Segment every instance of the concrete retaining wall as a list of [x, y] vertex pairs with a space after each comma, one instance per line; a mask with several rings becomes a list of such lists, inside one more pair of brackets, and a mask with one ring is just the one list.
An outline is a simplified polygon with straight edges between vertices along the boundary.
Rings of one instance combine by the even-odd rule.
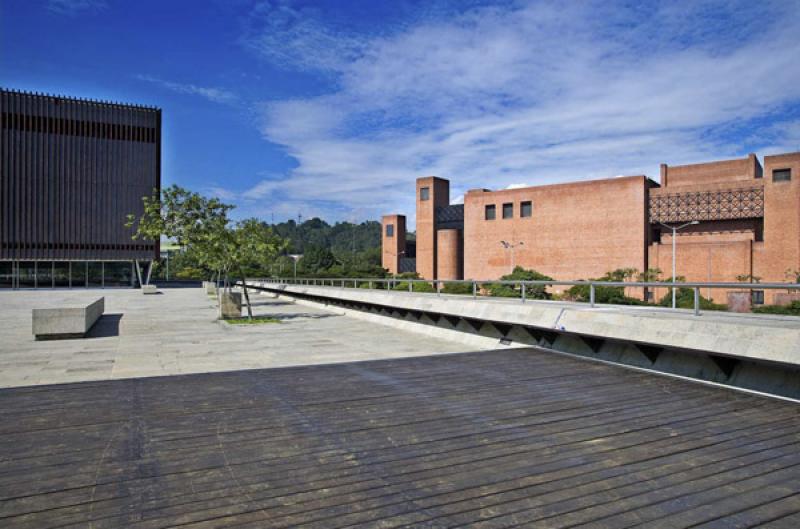
[[280, 286], [263, 284], [270, 288], [277, 288], [290, 293], [373, 304], [408, 310], [415, 310], [515, 325], [521, 325], [607, 339], [719, 354], [729, 356], [796, 365], [800, 365], [800, 319], [774, 318], [760, 316], [707, 313], [696, 317], [688, 311], [674, 311], [643, 308], [589, 307], [585, 305], [534, 301], [522, 302], [494, 299], [474, 299], [468, 296], [425, 295], [376, 290], [288, 285]]
[[358, 318], [436, 337], [459, 341], [483, 349], [537, 345], [556, 351], [604, 361], [794, 398], [800, 398], [800, 322], [787, 319], [713, 314], [697, 317], [688, 313], [604, 307], [594, 309], [549, 302], [527, 302], [452, 296], [418, 295], [398, 292], [322, 287], [263, 285], [253, 284], [303, 303], [313, 304]]

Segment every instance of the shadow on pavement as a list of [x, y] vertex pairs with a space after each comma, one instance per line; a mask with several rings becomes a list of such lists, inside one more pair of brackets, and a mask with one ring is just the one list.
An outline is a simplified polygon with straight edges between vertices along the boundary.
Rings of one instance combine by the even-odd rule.
[[113, 314], [103, 314], [86, 335], [86, 338], [98, 338], [119, 336], [120, 321], [124, 315], [120, 313]]

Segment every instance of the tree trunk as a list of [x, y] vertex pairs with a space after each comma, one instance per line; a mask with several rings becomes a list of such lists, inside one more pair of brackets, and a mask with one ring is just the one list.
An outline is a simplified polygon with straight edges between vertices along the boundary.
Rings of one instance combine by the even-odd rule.
[[247, 305], [248, 317], [249, 321], [253, 319], [252, 308], [250, 302], [248, 290], [246, 283], [246, 279], [244, 274], [241, 268], [239, 268], [239, 274], [242, 278], [242, 282], [244, 295]]

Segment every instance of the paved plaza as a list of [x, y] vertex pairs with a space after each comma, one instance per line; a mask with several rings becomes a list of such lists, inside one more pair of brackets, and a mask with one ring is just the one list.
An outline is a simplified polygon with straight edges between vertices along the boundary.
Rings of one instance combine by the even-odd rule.
[[[139, 290], [117, 289], [1, 291], [0, 296], [0, 387], [5, 387], [209, 372], [383, 359], [456, 352], [476, 349], [463, 344], [442, 340], [352, 318], [339, 313], [301, 305], [262, 294], [252, 295], [255, 315], [277, 318], [281, 323], [246, 326], [234, 326], [216, 321], [216, 301], [199, 288], [162, 289], [160, 294], [145, 296]], [[35, 341], [31, 331], [31, 309], [76, 306], [90, 302], [100, 296], [106, 297], [105, 315], [85, 339]]]

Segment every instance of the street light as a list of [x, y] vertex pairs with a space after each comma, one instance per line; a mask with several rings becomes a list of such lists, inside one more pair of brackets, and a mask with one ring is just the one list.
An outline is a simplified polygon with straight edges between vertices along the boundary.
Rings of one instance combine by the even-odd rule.
[[658, 222], [663, 226], [672, 230], [672, 285], [673, 283], [672, 292], [672, 308], [676, 309], [676, 290], [675, 286], [676, 280], [676, 237], [677, 231], [691, 225], [695, 225], [699, 224], [699, 221], [695, 220], [676, 227], [674, 226], [670, 226], [662, 222]]
[[297, 264], [298, 260], [302, 258], [304, 254], [289, 254], [289, 258], [290, 257], [293, 259], [294, 271], [294, 279], [298, 278], [297, 277]]
[[514, 251], [516, 247], [524, 245], [524, 242], [520, 242], [513, 244], [504, 240], [499, 241], [506, 250], [510, 249], [511, 253], [511, 273], [513, 273], [515, 266], [515, 253]]

